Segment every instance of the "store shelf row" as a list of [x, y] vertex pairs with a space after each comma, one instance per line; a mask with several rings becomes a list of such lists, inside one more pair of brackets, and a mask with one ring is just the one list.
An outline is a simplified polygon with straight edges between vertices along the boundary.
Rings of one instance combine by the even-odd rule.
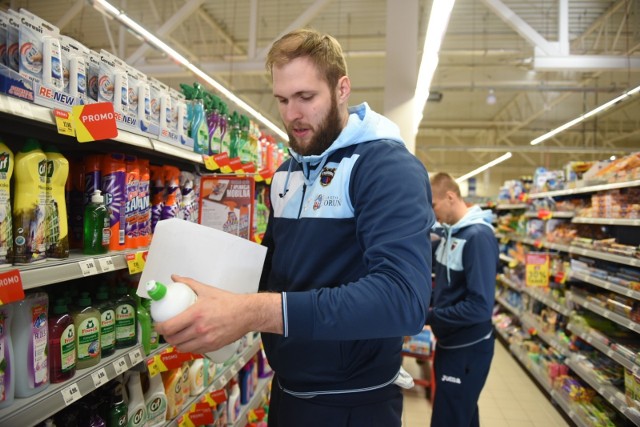
[[613, 254], [559, 243], [551, 242], [541, 239], [535, 239], [518, 235], [501, 233], [496, 233], [497, 238], [521, 242], [527, 244], [567, 253], [575, 255], [598, 259], [615, 263], [637, 267], [640, 267], [640, 259], [636, 258]]
[[624, 394], [613, 385], [604, 383], [591, 373], [590, 369], [583, 366], [579, 360], [579, 356], [573, 355], [565, 360], [565, 364], [577, 375], [592, 387], [596, 392], [620, 411], [624, 415], [636, 425], [640, 425], [640, 412], [628, 406]]
[[23, 426], [36, 425], [103, 385], [112, 380], [119, 375], [145, 360], [142, 345], [137, 345], [129, 348], [118, 350], [112, 355], [103, 359], [94, 367], [76, 371], [76, 375], [68, 381], [56, 384], [51, 384], [43, 391], [33, 396], [26, 398], [16, 398], [11, 406], [0, 410], [0, 426]]
[[521, 312], [521, 310], [515, 307], [508, 303], [505, 299], [498, 295], [495, 298], [496, 301], [505, 308], [512, 313], [517, 316], [520, 316]]
[[569, 316], [572, 310], [556, 301], [546, 293], [540, 289], [529, 287], [523, 287], [522, 290], [533, 298], [541, 302], [547, 306], [560, 313], [565, 316]]
[[581, 296], [571, 292], [567, 297], [574, 303], [607, 319], [640, 334], [640, 324], [628, 318], [602, 307], [598, 304], [589, 301]]
[[[164, 154], [198, 164], [204, 164], [203, 159], [201, 154], [151, 138], [147, 136], [140, 135], [118, 129], [118, 136], [111, 140], [144, 149]], [[48, 108], [5, 95], [0, 94], [0, 113], [17, 116], [52, 126], [52, 132], [56, 125], [52, 109]]]
[[572, 220], [573, 223], [587, 224], [604, 225], [627, 226], [640, 226], [640, 219], [609, 218], [602, 218], [580, 217], [574, 217]]
[[524, 203], [500, 203], [495, 206], [495, 210], [515, 210], [526, 209], [528, 208], [528, 204]]
[[616, 189], [640, 186], [640, 180], [631, 180], [633, 181], [628, 181], [593, 185], [567, 189], [544, 192], [534, 193], [528, 194], [528, 198], [531, 199], [547, 198], [561, 196], [567, 196], [579, 194], [583, 194]]
[[80, 278], [128, 268], [126, 256], [132, 254], [147, 250], [141, 249], [113, 252], [103, 255], [96, 255], [92, 256], [74, 252], [70, 253], [69, 258], [63, 259], [49, 259], [40, 263], [29, 265], [21, 265], [9, 266], [1, 268], [0, 272], [19, 269], [23, 287], [25, 290], [56, 283], [58, 283]]
[[499, 254], [499, 259], [509, 264], [516, 263], [517, 261], [516, 259], [505, 254]]
[[177, 427], [180, 425], [179, 421], [183, 415], [187, 414], [191, 408], [192, 404], [199, 402], [203, 396], [216, 390], [222, 389], [246, 364], [260, 349], [261, 341], [259, 338], [255, 338], [253, 344], [245, 349], [243, 353], [239, 355], [235, 361], [227, 366], [220, 372], [216, 376], [210, 385], [201, 393], [190, 398], [190, 401], [185, 404], [183, 410], [177, 417], [170, 421], [164, 426], [169, 427]]
[[235, 427], [244, 427], [247, 423], [247, 417], [250, 410], [257, 408], [260, 403], [269, 392], [269, 385], [271, 381], [271, 377], [259, 379], [257, 386], [253, 396], [247, 404], [241, 406], [240, 414], [237, 419], [233, 425]]
[[585, 273], [575, 271], [571, 271], [569, 278], [573, 280], [577, 280], [594, 285], [619, 294], [632, 298], [636, 300], [640, 300], [640, 291], [638, 291], [624, 287], [590, 275]]
[[528, 218], [537, 218], [546, 217], [547, 215], [551, 218], [560, 218], [569, 219], [574, 217], [575, 213], [572, 211], [551, 211], [543, 213], [539, 211], [527, 211], [524, 215]]
[[556, 335], [552, 333], [544, 332], [541, 323], [530, 313], [523, 312], [520, 318], [521, 323], [523, 327], [529, 329], [533, 328], [535, 330], [535, 334], [546, 343], [564, 356], [569, 356], [571, 353], [567, 344], [562, 342]]
[[599, 334], [595, 334], [572, 322], [569, 322], [566, 329], [580, 338], [625, 368], [631, 371], [636, 375], [640, 375], [640, 365], [639, 365], [614, 349], [609, 345], [608, 341]]
[[523, 287], [520, 283], [508, 278], [503, 274], [498, 274], [497, 279], [501, 282], [505, 284], [512, 289], [517, 291], [522, 293]]

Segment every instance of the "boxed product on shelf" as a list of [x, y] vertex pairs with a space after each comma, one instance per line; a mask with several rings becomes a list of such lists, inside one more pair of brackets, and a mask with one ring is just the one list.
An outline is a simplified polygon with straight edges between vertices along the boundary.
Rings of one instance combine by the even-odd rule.
[[640, 410], [640, 376], [636, 375], [630, 369], [625, 369], [624, 376], [625, 396], [627, 404], [631, 407], [635, 408], [636, 410]]
[[633, 153], [624, 157], [618, 158], [612, 161], [608, 164], [597, 171], [592, 175], [596, 178], [601, 178], [605, 179], [609, 182], [617, 182], [628, 181], [638, 179], [640, 172], [640, 153]]

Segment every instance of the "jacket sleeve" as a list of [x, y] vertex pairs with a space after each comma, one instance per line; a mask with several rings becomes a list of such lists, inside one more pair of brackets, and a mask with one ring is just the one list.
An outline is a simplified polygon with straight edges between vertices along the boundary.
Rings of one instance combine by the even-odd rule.
[[462, 300], [452, 306], [441, 308], [434, 308], [430, 310], [426, 323], [434, 326], [457, 327], [473, 325], [491, 319], [495, 298], [496, 269], [498, 256], [497, 242], [494, 236], [487, 227], [481, 226], [481, 229], [467, 240], [463, 253], [463, 267], [467, 286], [466, 295]]
[[431, 206], [431, 191], [427, 173], [423, 165], [400, 144], [382, 142], [373, 150], [362, 151], [351, 175], [349, 194], [353, 208], [357, 239], [369, 273], [354, 282], [305, 292], [287, 292], [284, 299], [288, 336], [332, 340], [352, 340], [382, 338], [416, 334], [424, 327], [431, 289], [431, 246], [429, 232], [434, 222], [434, 215]]

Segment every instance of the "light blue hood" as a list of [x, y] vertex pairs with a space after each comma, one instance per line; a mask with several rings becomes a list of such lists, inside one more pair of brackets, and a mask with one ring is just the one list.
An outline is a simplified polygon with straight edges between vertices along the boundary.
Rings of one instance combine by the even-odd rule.
[[[329, 155], [342, 148], [370, 141], [384, 139], [394, 141], [404, 145], [398, 126], [390, 120], [370, 109], [366, 102], [349, 108], [349, 116], [347, 124], [338, 137], [329, 148], [319, 155], [302, 156], [291, 149], [289, 149], [292, 159], [302, 165], [304, 179], [307, 186], [311, 185], [322, 171]], [[293, 160], [289, 165], [288, 173], [285, 183], [284, 190], [286, 194], [289, 177], [292, 170]], [[309, 169], [310, 165], [315, 168]]]
[[445, 245], [445, 257], [447, 269], [447, 280], [450, 285], [450, 276], [449, 257], [451, 250], [452, 241], [451, 236], [460, 230], [471, 225], [476, 224], [484, 225], [490, 228], [493, 233], [494, 227], [491, 225], [493, 216], [491, 210], [482, 210], [477, 204], [468, 209], [464, 216], [456, 223], [452, 225], [438, 223], [433, 227], [440, 227], [444, 229], [446, 238]]

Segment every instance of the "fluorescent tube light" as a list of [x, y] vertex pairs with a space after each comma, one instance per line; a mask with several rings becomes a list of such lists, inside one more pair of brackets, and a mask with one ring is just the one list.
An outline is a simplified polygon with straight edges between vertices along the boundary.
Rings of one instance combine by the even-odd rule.
[[564, 124], [536, 138], [529, 143], [532, 145], [536, 145], [579, 123], [606, 110], [616, 104], [621, 102], [639, 92], [640, 92], [640, 85], [634, 88], [629, 90], [615, 98]]
[[431, 82], [439, 61], [438, 54], [445, 34], [447, 29], [450, 17], [455, 1], [453, 0], [434, 0], [430, 14], [429, 21], [425, 37], [422, 57], [418, 75], [414, 97], [414, 130], [417, 135], [420, 123], [423, 117], [423, 111], [428, 98]]
[[503, 155], [468, 173], [454, 180], [458, 183], [458, 184], [465, 181], [474, 176], [502, 162], [512, 157], [512, 152], [508, 152]]
[[289, 141], [287, 133], [241, 99], [234, 94], [224, 86], [195, 65], [186, 58], [129, 17], [123, 12], [118, 9], [105, 0], [90, 0], [94, 8], [103, 14], [116, 20], [133, 32], [141, 37], [152, 46], [168, 55], [171, 59], [185, 67], [214, 88], [230, 101], [253, 117], [286, 141]]

